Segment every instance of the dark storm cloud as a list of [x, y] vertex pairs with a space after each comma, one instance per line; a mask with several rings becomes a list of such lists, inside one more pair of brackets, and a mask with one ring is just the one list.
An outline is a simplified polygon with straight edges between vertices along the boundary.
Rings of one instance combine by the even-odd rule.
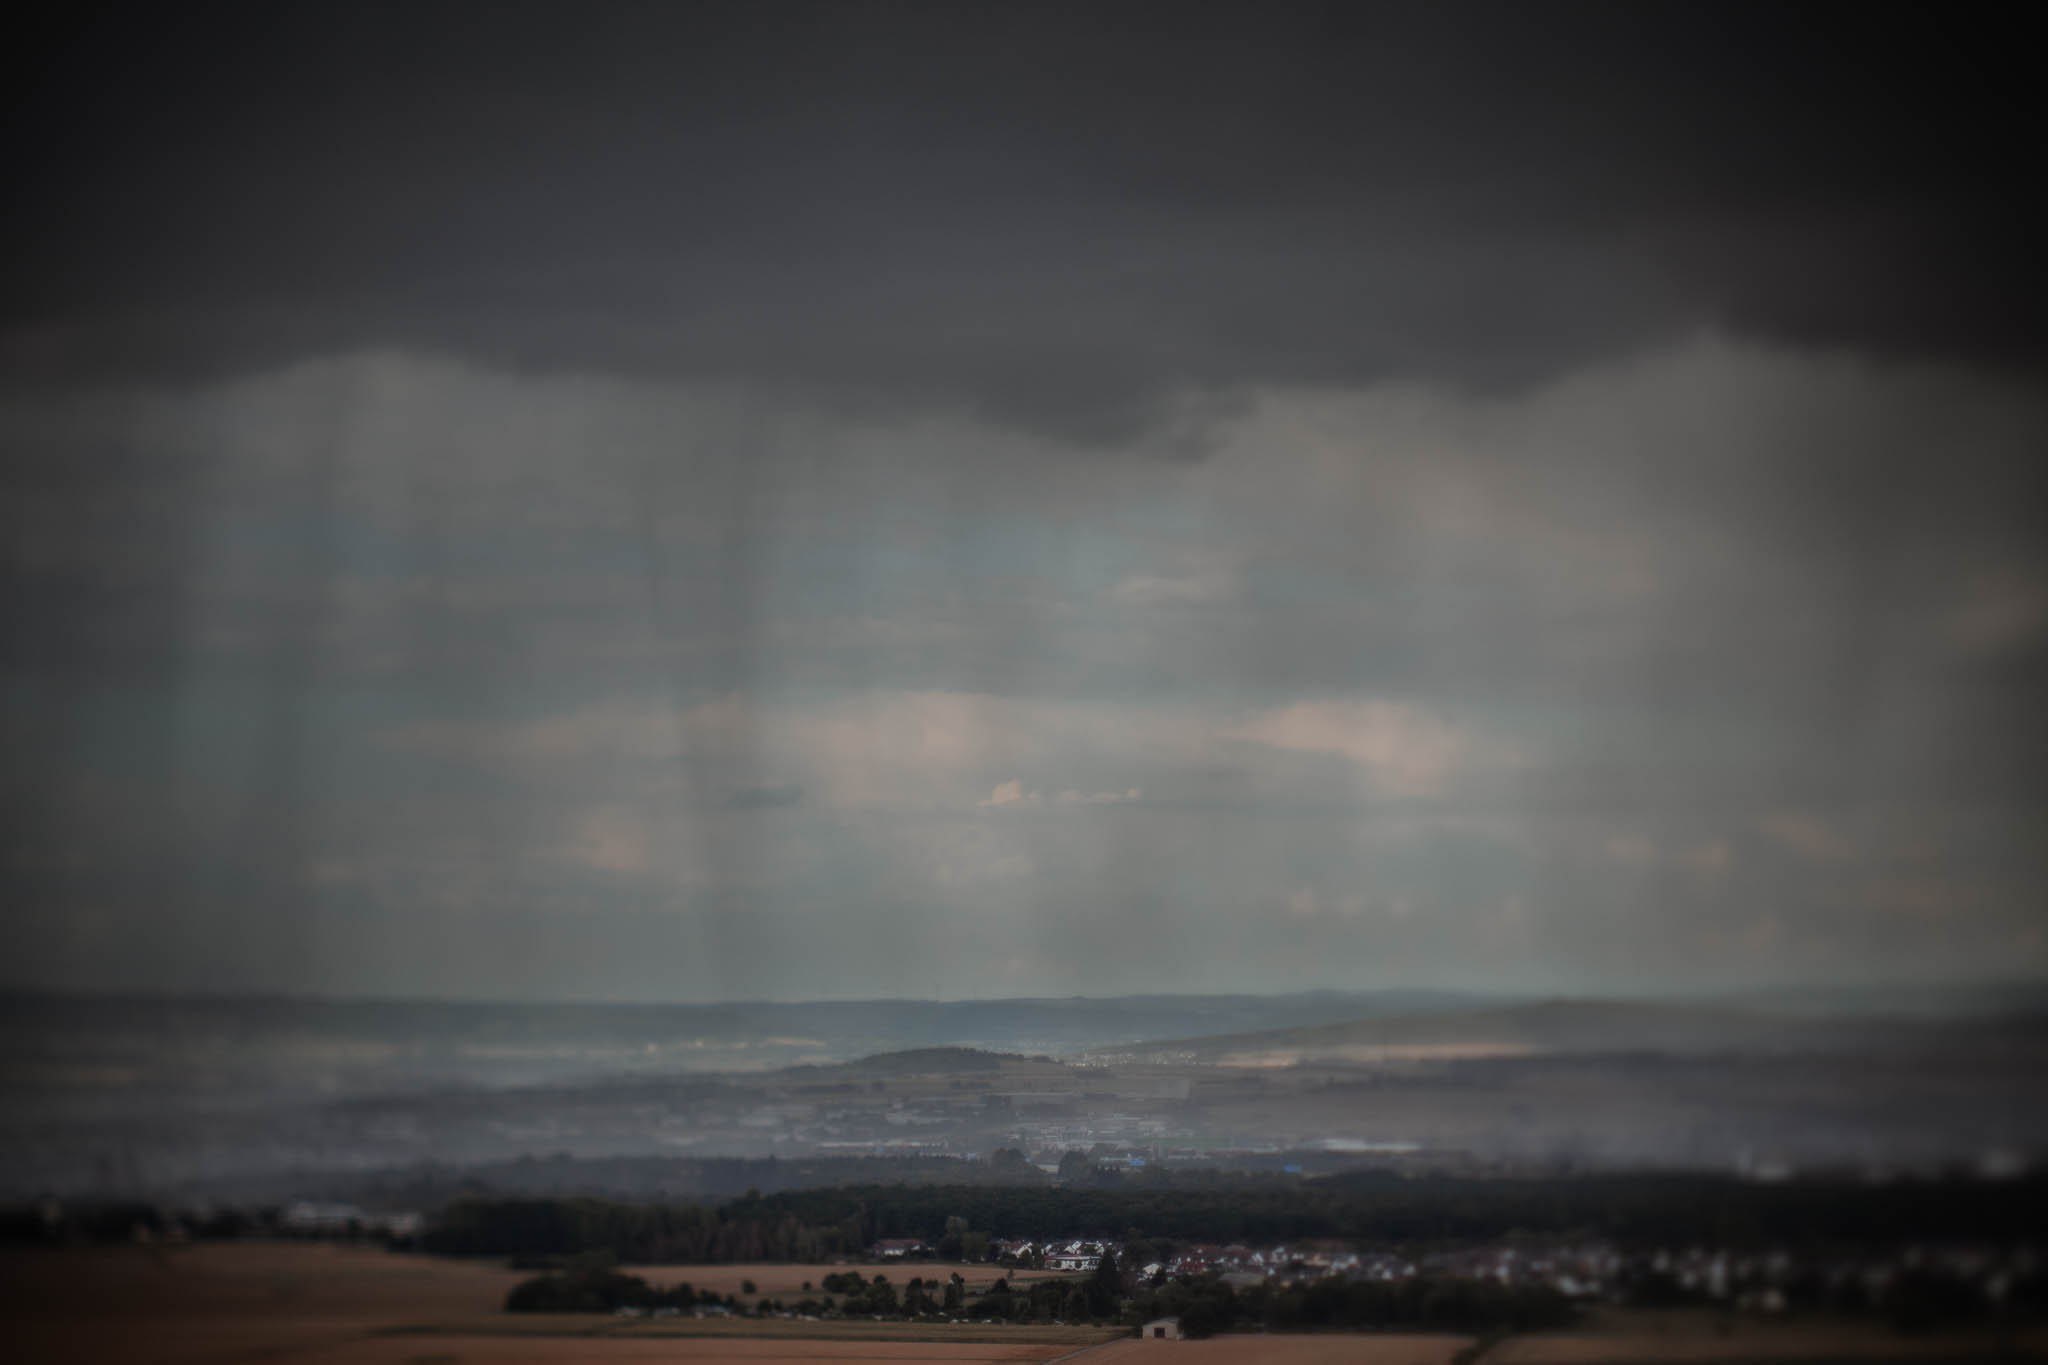
[[0, 264], [1, 894], [18, 947], [8, 981], [597, 995], [1037, 991], [1480, 981], [1526, 989], [2038, 970], [2048, 655], [2048, 439], [2038, 207], [2018, 187], [2039, 129], [2024, 42], [1992, 25], [1840, 8], [602, 5], [85, 11], [64, 40], [10, 55], [7, 247]]
[[1004, 420], [1093, 443], [1153, 422], [1164, 393], [1269, 382], [1362, 382], [1390, 374], [1488, 384], [1528, 381], [1707, 321], [1806, 343], [2033, 363], [2042, 353], [2041, 213], [2023, 184], [2040, 123], [2024, 44], [1996, 21], [1855, 7], [1441, 6], [1000, 6], [839, 5], [189, 7], [85, 14], [61, 38], [20, 54], [6, 130], [10, 246], [0, 295], [8, 372], [40, 381], [117, 372], [188, 376], [366, 345], [452, 350], [500, 363], [800, 385], [862, 402], [966, 404]]

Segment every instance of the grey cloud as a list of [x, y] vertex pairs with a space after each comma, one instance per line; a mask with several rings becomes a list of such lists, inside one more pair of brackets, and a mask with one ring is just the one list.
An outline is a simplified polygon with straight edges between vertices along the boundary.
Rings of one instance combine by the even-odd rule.
[[[1877, 364], [1709, 338], [1599, 366], [1513, 398], [1424, 385], [1261, 391], [1216, 426], [1203, 463], [1071, 461], [1002, 425], [820, 409], [636, 382], [522, 378], [395, 352], [142, 400], [116, 392], [10, 402], [4, 439], [50, 457], [14, 465], [10, 636], [5, 880], [28, 972], [58, 982], [281, 983], [304, 989], [591, 993], [827, 990], [753, 964], [763, 942], [881, 937], [897, 955], [833, 948], [864, 994], [992, 963], [988, 990], [1069, 990], [1196, 982], [1224, 944], [1239, 988], [1425, 979], [1534, 988], [1972, 970], [2041, 960], [2034, 905], [2048, 564], [2026, 512], [2048, 413], [2031, 387], [1954, 368]], [[102, 448], [133, 472], [131, 497], [103, 492], [61, 453]], [[203, 932], [236, 936], [232, 962], [187, 947]], [[1082, 931], [1101, 945], [1084, 969], [1059, 965]], [[475, 934], [490, 952], [443, 953]]]
[[0, 307], [0, 353], [17, 382], [134, 372], [176, 379], [368, 345], [451, 351], [514, 367], [793, 385], [858, 406], [961, 408], [1084, 444], [1116, 444], [1158, 423], [1173, 392], [1402, 377], [1496, 385], [1534, 382], [1708, 322], [1788, 341], [2036, 364], [2043, 355], [2039, 209], [2021, 188], [2037, 118], [2021, 41], [1983, 16], [1927, 36], [1868, 8], [1716, 6], [1712, 11], [1470, 5], [1407, 12], [1318, 6], [1236, 7], [612, 6], [600, 17], [555, 6], [316, 11], [221, 6], [97, 23], [41, 54], [6, 126], [15, 211]]

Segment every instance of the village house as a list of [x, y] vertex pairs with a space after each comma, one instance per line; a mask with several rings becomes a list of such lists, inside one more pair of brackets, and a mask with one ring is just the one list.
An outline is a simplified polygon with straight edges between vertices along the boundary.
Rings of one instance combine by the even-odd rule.
[[1048, 1246], [1045, 1250], [1044, 1266], [1048, 1269], [1062, 1271], [1093, 1271], [1101, 1260], [1101, 1249], [1098, 1244], [1074, 1241], [1056, 1247]]

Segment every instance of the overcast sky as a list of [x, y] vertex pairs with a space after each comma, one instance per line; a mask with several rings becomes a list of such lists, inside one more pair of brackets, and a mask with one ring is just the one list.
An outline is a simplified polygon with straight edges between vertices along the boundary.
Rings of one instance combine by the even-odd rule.
[[1619, 993], [1798, 983], [2039, 979], [2048, 971], [2048, 394], [2035, 42], [1946, 8], [1890, 18], [1869, 7], [602, 4], [180, 7], [67, 15], [68, 32], [8, 56], [0, 354], [4, 984], [33, 986], [672, 1000], [1442, 986]]

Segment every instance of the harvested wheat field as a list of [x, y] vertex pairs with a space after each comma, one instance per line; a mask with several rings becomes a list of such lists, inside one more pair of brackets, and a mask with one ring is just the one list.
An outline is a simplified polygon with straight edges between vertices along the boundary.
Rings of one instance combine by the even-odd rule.
[[1701, 1311], [1633, 1312], [1616, 1310], [1605, 1313], [1582, 1329], [1517, 1337], [1502, 1341], [1484, 1354], [1485, 1365], [1637, 1365], [1642, 1362], [1677, 1362], [1681, 1365], [1748, 1365], [1752, 1362], [1920, 1362], [2048, 1359], [2048, 1334], [2034, 1328], [2023, 1332], [1958, 1331], [1905, 1335], [1868, 1321], [1842, 1320], [1777, 1321]]
[[1049, 1343], [927, 1342], [720, 1338], [535, 1338], [458, 1337], [443, 1339], [411, 1337], [360, 1340], [290, 1358], [308, 1365], [491, 1365], [566, 1365], [579, 1361], [614, 1362], [672, 1361], [695, 1365], [828, 1365], [832, 1362], [944, 1362], [948, 1365], [992, 1365], [1045, 1361], [1070, 1353], [1075, 1347]]
[[[507, 1290], [527, 1275], [495, 1265], [332, 1245], [262, 1243], [14, 1252], [0, 1257], [0, 1326], [11, 1362], [91, 1361], [98, 1365], [218, 1365], [259, 1360], [404, 1365], [432, 1362], [662, 1360], [764, 1364], [842, 1359], [975, 1362], [1047, 1360], [1104, 1338], [1088, 1329], [734, 1320], [627, 1322], [607, 1316], [506, 1314], [500, 1309]], [[647, 1267], [650, 1279], [719, 1288], [749, 1279], [770, 1295], [820, 1279], [827, 1267], [779, 1266]], [[911, 1274], [891, 1270], [892, 1281], [906, 1283]]]
[[1471, 1339], [1457, 1336], [1378, 1334], [1307, 1334], [1299, 1335], [1225, 1335], [1199, 1340], [1141, 1340], [1129, 1338], [1086, 1352], [1073, 1365], [1264, 1365], [1265, 1361], [1277, 1365], [1447, 1365]]

